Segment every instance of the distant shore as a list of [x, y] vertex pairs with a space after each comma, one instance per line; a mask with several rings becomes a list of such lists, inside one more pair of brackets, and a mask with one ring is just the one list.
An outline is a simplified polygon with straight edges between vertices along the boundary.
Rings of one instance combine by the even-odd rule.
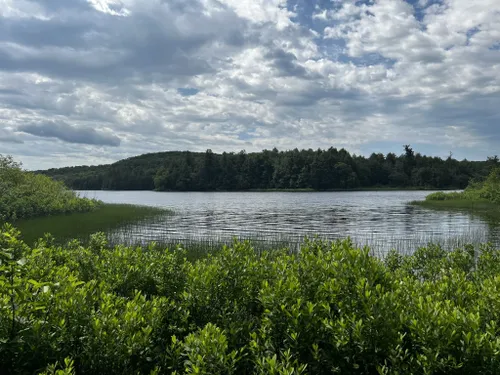
[[211, 193], [218, 192], [225, 193], [264, 192], [303, 192], [307, 193], [314, 192], [352, 192], [375, 191], [460, 191], [463, 189], [457, 188], [440, 189], [427, 187], [358, 187], [360, 188], [336, 189], [317, 190], [310, 188], [286, 189], [277, 188], [275, 189], [256, 189], [234, 190], [126, 190], [104, 189], [75, 189], [75, 191], [83, 192], [88, 191], [141, 191], [164, 192], [200, 193], [201, 192]]
[[351, 192], [374, 191], [453, 191], [462, 190], [458, 188], [454, 189], [438, 189], [434, 188], [414, 187], [359, 187], [361, 188], [338, 189], [317, 190], [313, 189], [259, 189], [243, 190], [238, 192]]

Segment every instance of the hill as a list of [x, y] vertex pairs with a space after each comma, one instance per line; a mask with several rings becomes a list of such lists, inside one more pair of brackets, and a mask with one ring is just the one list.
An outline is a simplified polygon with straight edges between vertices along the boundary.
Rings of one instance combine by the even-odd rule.
[[269, 189], [302, 189], [325, 190], [373, 188], [464, 189], [471, 179], [482, 179], [486, 177], [493, 166], [498, 164], [498, 158], [490, 158], [486, 161], [457, 160], [450, 157], [445, 159], [415, 153], [407, 144], [402, 155], [374, 153], [369, 157], [352, 155], [344, 149], [331, 148], [327, 150], [300, 150], [280, 151], [276, 149], [253, 153], [246, 152], [217, 154], [208, 149], [205, 153], [184, 151], [163, 152], [146, 154], [122, 160], [108, 165], [68, 167], [37, 172], [63, 182], [69, 187], [79, 190], [148, 190], [171, 191], [213, 191], [218, 190], [229, 191]]

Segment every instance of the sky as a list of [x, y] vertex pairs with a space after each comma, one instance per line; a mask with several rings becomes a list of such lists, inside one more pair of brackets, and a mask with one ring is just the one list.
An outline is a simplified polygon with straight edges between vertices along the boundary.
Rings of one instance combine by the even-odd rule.
[[403, 152], [404, 143], [425, 154], [481, 161], [500, 152], [500, 0], [75, 0], [0, 0], [0, 154], [12, 155], [29, 169], [108, 163], [143, 153], [172, 150], [253, 152], [276, 147], [281, 150], [336, 147], [367, 156], [374, 152]]

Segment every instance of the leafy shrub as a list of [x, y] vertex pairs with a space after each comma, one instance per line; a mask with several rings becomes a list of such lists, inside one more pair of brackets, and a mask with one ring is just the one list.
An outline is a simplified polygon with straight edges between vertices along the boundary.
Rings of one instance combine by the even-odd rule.
[[488, 200], [494, 203], [500, 204], [500, 168], [495, 168], [490, 174], [484, 182], [484, 183], [478, 186], [479, 194], [480, 198]]
[[186, 374], [215, 374], [228, 375], [236, 373], [236, 364], [238, 360], [238, 352], [234, 350], [228, 353], [228, 343], [225, 334], [216, 326], [209, 322], [204, 328], [195, 333], [188, 335], [185, 339], [183, 345], [183, 351], [181, 355], [184, 360]]
[[451, 192], [447, 193], [443, 192], [437, 192], [427, 195], [426, 200], [434, 200], [438, 201], [447, 200], [457, 200], [466, 199], [466, 195], [464, 193], [460, 192]]
[[471, 181], [466, 189], [462, 192], [451, 192], [447, 193], [443, 192], [437, 192], [430, 194], [426, 197], [426, 200], [431, 201], [458, 200], [468, 200], [473, 201], [482, 200], [486, 200], [493, 203], [500, 204], [500, 168], [494, 168], [484, 181]]
[[21, 169], [21, 164], [15, 162], [11, 157], [7, 157], [0, 155], [0, 221], [14, 221], [18, 219], [57, 214], [75, 212], [84, 212], [93, 210], [99, 206], [99, 201], [79, 197], [72, 191], [66, 188], [61, 182], [57, 182], [45, 176], [28, 172]]
[[55, 246], [48, 235], [31, 248], [19, 240], [20, 233], [8, 224], [0, 231], [0, 374], [182, 374], [461, 374], [466, 373], [497, 374], [500, 365], [500, 253], [489, 244], [478, 249], [468, 246], [449, 252], [436, 245], [419, 248], [411, 256], [391, 252], [382, 260], [370, 256], [369, 248], [357, 249], [349, 240], [332, 242], [306, 240], [297, 254], [284, 249], [258, 253], [247, 243], [237, 242], [206, 258], [190, 262], [182, 249], [109, 247], [102, 235], [96, 234], [86, 248], [75, 240], [64, 246]]
[[39, 375], [74, 375], [74, 361], [70, 358], [65, 358], [64, 361], [64, 367], [62, 368], [58, 368], [60, 363], [56, 363], [48, 366], [46, 371], [45, 371]]

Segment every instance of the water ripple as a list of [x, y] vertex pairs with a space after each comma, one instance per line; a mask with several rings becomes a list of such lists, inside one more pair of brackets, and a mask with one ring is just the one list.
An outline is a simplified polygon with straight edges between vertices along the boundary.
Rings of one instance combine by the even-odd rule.
[[409, 201], [423, 199], [429, 192], [417, 191], [361, 192], [295, 193], [182, 193], [87, 191], [80, 194], [109, 203], [127, 203], [169, 208], [176, 213], [172, 216], [163, 216], [120, 229], [113, 235], [127, 241], [166, 241], [194, 239], [212, 239], [228, 241], [234, 237], [273, 240], [283, 239], [300, 242], [306, 236], [318, 235], [323, 238], [332, 239], [350, 237], [361, 246], [367, 244], [382, 251], [402, 246], [413, 247], [425, 245], [428, 241], [454, 244], [464, 242], [498, 242], [500, 238], [499, 226], [464, 212], [435, 211], [408, 205]]

